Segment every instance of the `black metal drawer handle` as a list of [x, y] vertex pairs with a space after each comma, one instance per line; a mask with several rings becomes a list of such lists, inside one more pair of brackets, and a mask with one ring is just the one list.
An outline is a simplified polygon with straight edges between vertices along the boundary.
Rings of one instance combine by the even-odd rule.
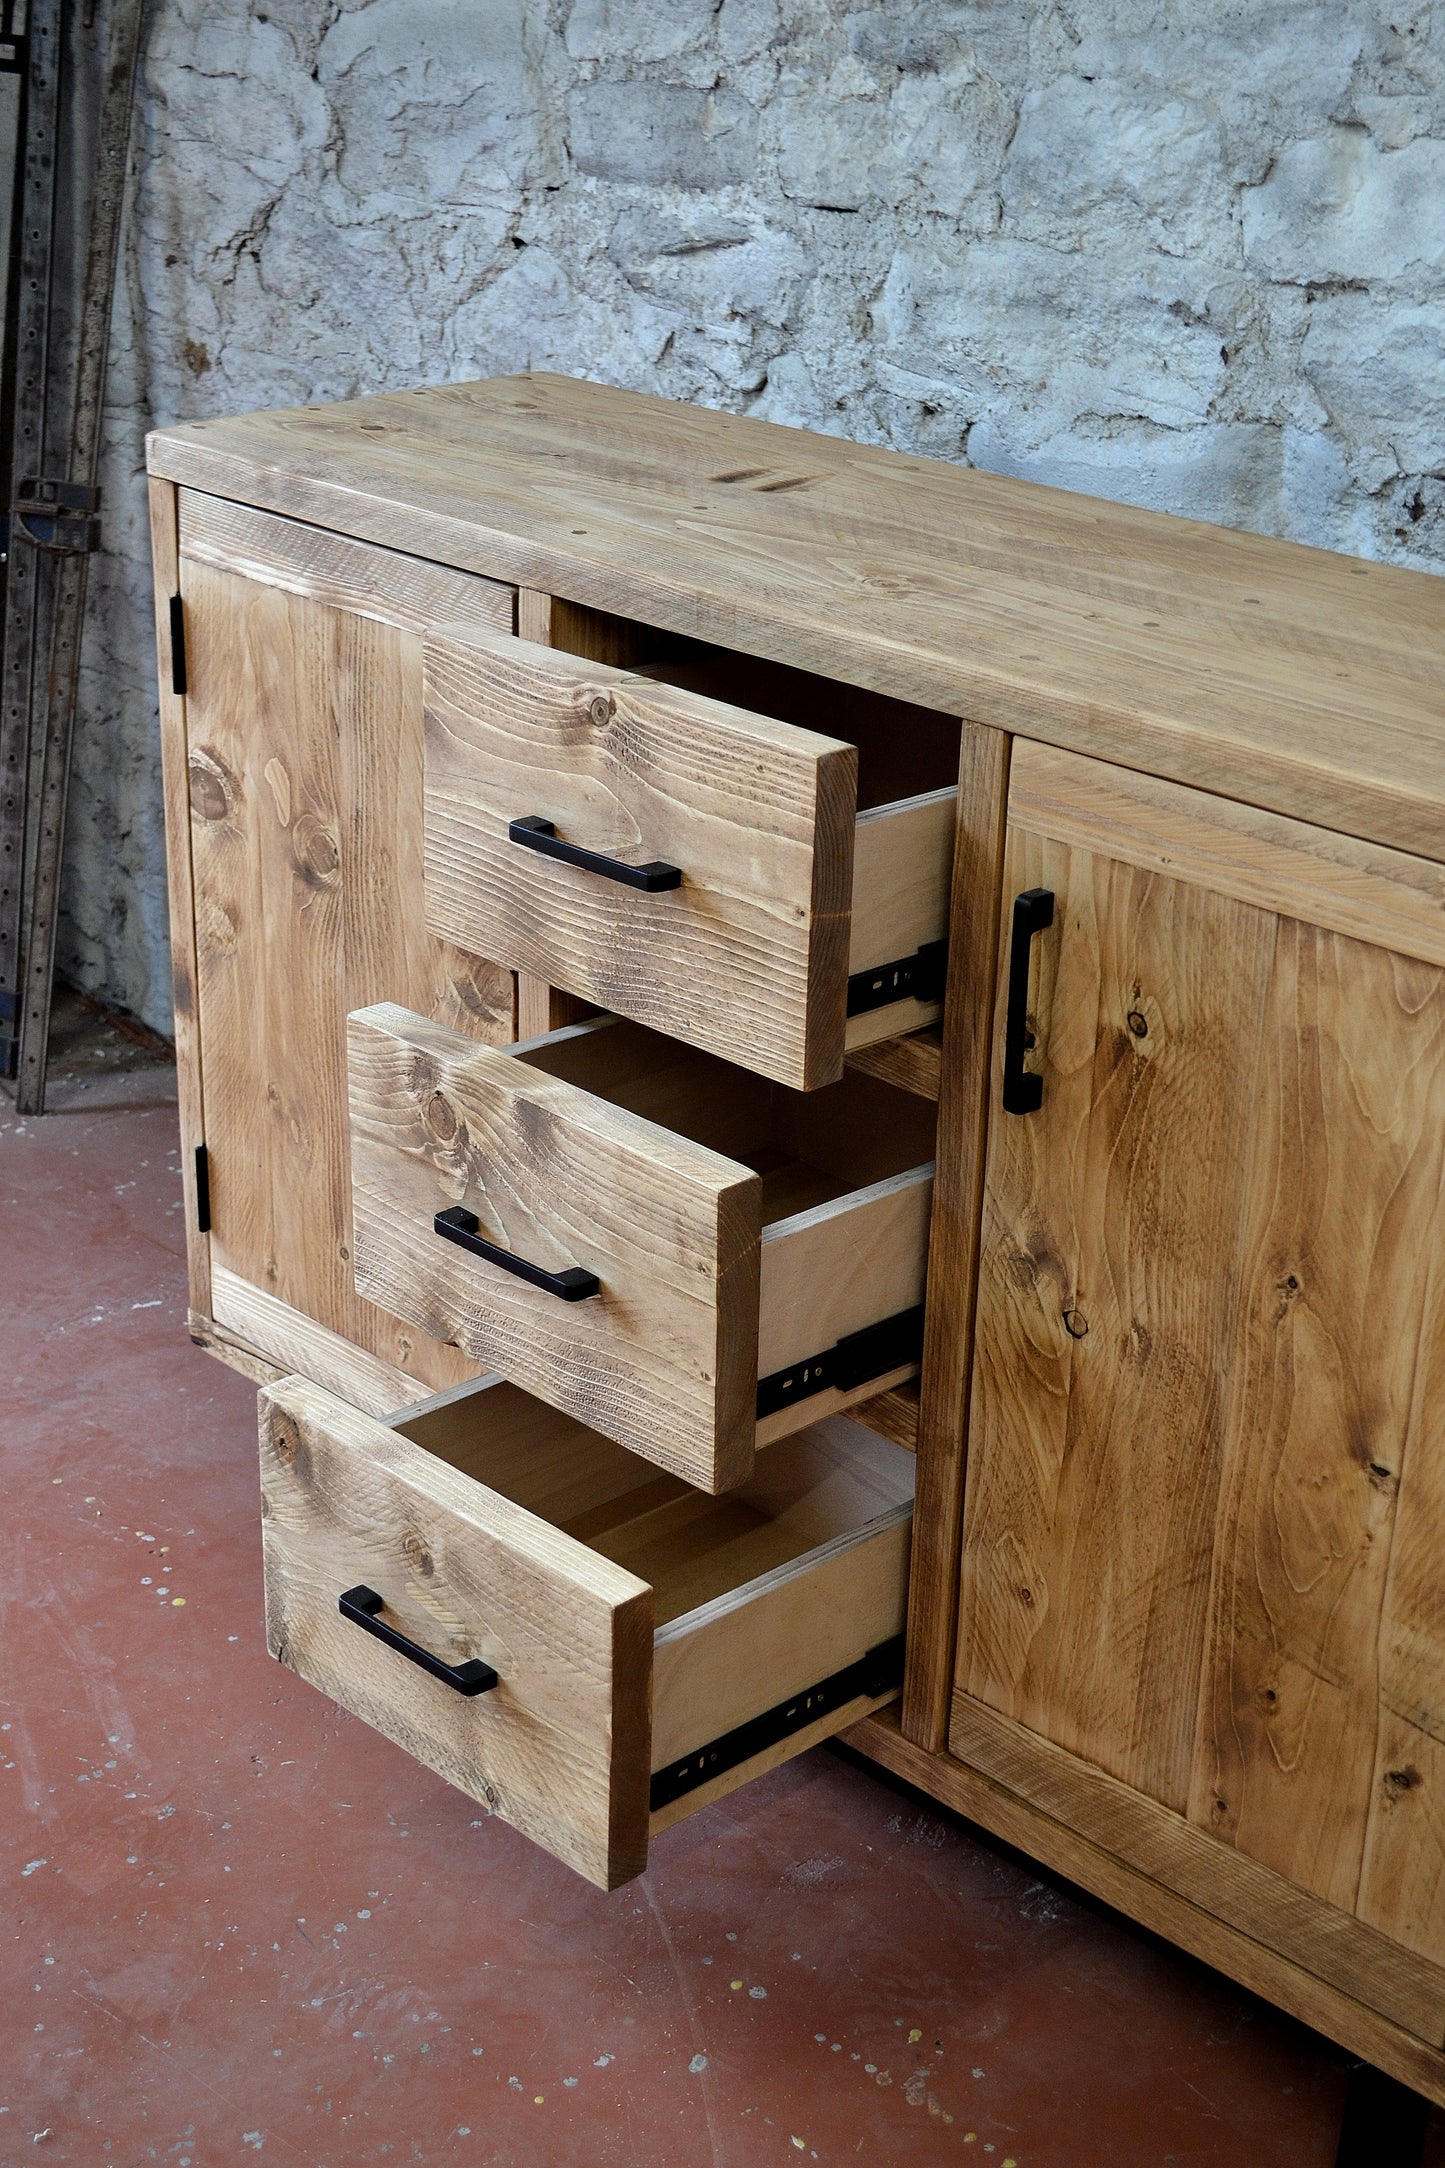
[[499, 1676], [495, 1669], [477, 1658], [458, 1665], [450, 1665], [384, 1622], [378, 1615], [384, 1604], [383, 1597], [363, 1583], [343, 1593], [338, 1597], [338, 1609], [342, 1616], [427, 1673], [466, 1697], [474, 1697], [499, 1685]]
[[1025, 1053], [1035, 1043], [1026, 1026], [1032, 937], [1053, 925], [1055, 894], [1040, 887], [1021, 892], [1014, 900], [1011, 933], [1002, 1094], [1003, 1109], [1019, 1116], [1039, 1110], [1044, 1089], [1042, 1077], [1024, 1070]]
[[600, 1291], [600, 1281], [597, 1275], [581, 1267], [570, 1267], [559, 1273], [552, 1273], [487, 1240], [478, 1233], [478, 1217], [463, 1207], [454, 1207], [436, 1214], [434, 1218], [435, 1233], [564, 1301], [573, 1302], [596, 1296]]
[[543, 855], [648, 893], [655, 893], [679, 888], [682, 880], [681, 869], [661, 861], [637, 865], [626, 863], [606, 854], [588, 850], [557, 837], [554, 823], [539, 816], [529, 815], [510, 820], [508, 830], [509, 840]]

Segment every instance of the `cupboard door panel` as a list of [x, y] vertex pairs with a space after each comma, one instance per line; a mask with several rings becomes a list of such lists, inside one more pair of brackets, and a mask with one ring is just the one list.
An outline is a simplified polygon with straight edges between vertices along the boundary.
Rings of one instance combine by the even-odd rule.
[[1229, 1418], [1192, 1818], [1332, 1903], [1354, 1909], [1373, 1785], [1383, 1676], [1379, 1643], [1397, 1501], [1402, 1481], [1433, 1489], [1442, 1441], [1438, 1419], [1415, 1405], [1421, 1339], [1431, 1298], [1445, 1120], [1445, 1000], [1440, 971], [1291, 919], [1279, 919], [1254, 1106], [1236, 1337], [1228, 1354]]
[[[216, 535], [205, 506], [183, 501], [181, 576], [189, 657], [187, 701], [202, 1082], [212, 1201], [212, 1255], [220, 1268], [217, 1322], [244, 1327], [222, 1314], [227, 1274], [260, 1289], [434, 1387], [474, 1374], [476, 1367], [357, 1297], [353, 1282], [345, 1065], [347, 1008], [387, 995], [481, 1039], [504, 1043], [513, 1036], [512, 974], [437, 941], [425, 931], [421, 906], [421, 744], [420, 635], [413, 621], [432, 590], [408, 561], [348, 543], [339, 572], [322, 547], [336, 540], [254, 513], [246, 536]], [[510, 591], [451, 573], [436, 600], [457, 608], [466, 594], [479, 614], [510, 610]], [[239, 550], [245, 572], [215, 562], [225, 546]], [[386, 587], [393, 575], [403, 583], [389, 620]]]
[[1223, 1414], [1218, 1353], [1231, 1328], [1231, 1253], [1240, 1221], [1248, 1110], [1269, 957], [1269, 920], [1232, 901], [1015, 829], [1008, 840], [1005, 901], [1036, 885], [1056, 893], [1055, 927], [1037, 942], [1034, 1015], [1044, 1082], [1040, 1111], [1017, 1118], [997, 1111], [1008, 958], [1003, 959], [980, 1273], [964, 1546], [959, 1684], [970, 1694], [1179, 1810], [1188, 1796]]
[[1035, 941], [1026, 1066], [1041, 1079], [1041, 1105], [1022, 1117], [1000, 1111], [1006, 996], [998, 1002], [971, 1407], [954, 1750], [968, 1759], [980, 1726], [999, 1720], [1128, 1786], [1273, 1877], [1276, 1888], [1438, 1965], [1445, 1959], [1445, 1171], [1445, 970], [1367, 937], [1343, 907], [1338, 839], [1275, 820], [1267, 843], [1300, 877], [1275, 883], [1274, 909], [1246, 888], [1231, 849], [1255, 818], [1170, 785], [1155, 846], [1147, 828], [1154, 787], [1082, 761], [1024, 756], [1011, 788], [1003, 942], [1016, 891], [1053, 890], [1054, 924]]

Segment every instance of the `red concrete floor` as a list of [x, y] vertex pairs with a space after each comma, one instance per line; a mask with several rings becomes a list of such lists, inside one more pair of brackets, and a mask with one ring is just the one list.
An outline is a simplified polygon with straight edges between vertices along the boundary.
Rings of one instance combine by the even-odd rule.
[[823, 1749], [663, 1836], [642, 1881], [604, 1897], [269, 1661], [262, 1634], [252, 1389], [188, 1343], [171, 1077], [157, 1070], [73, 1078], [44, 1122], [19, 1122], [0, 1098], [0, 1357], [5, 1548], [0, 1583], [0, 1877], [11, 1896], [0, 1935], [0, 2162], [198, 2168], [257, 2159], [297, 2168], [501, 2164], [506, 2168], [757, 2168], [790, 2162], [1024, 2168], [1330, 2168], [1346, 2067], [1335, 2048], [922, 1802]]

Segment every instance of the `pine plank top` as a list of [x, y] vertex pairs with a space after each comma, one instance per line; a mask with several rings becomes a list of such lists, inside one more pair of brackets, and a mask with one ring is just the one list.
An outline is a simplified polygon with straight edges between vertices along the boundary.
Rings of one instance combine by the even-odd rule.
[[1445, 859], [1445, 579], [567, 378], [534, 374], [190, 424], [151, 437], [150, 471], [181, 484], [485, 575], [814, 671], [1436, 859]]

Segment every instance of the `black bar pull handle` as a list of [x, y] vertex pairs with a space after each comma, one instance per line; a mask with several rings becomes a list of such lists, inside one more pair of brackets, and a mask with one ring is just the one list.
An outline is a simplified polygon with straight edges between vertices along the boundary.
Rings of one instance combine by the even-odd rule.
[[509, 840], [543, 855], [650, 894], [679, 888], [682, 880], [681, 868], [661, 862], [632, 865], [605, 854], [588, 850], [557, 837], [554, 823], [534, 814], [510, 820], [508, 830]]
[[581, 1267], [569, 1267], [559, 1273], [552, 1273], [487, 1240], [478, 1233], [479, 1223], [477, 1216], [460, 1206], [437, 1213], [434, 1218], [434, 1233], [564, 1301], [573, 1302], [596, 1296], [600, 1291], [600, 1280], [596, 1274]]
[[494, 1668], [477, 1658], [451, 1666], [380, 1619], [384, 1598], [363, 1583], [339, 1595], [337, 1608], [342, 1616], [427, 1673], [466, 1697], [473, 1697], [498, 1686], [500, 1677]]
[[1017, 894], [1013, 905], [1006, 1017], [1002, 1101], [1004, 1110], [1020, 1116], [1037, 1111], [1042, 1103], [1043, 1079], [1024, 1069], [1025, 1052], [1035, 1043], [1026, 1026], [1032, 937], [1053, 924], [1055, 893], [1039, 887]]

